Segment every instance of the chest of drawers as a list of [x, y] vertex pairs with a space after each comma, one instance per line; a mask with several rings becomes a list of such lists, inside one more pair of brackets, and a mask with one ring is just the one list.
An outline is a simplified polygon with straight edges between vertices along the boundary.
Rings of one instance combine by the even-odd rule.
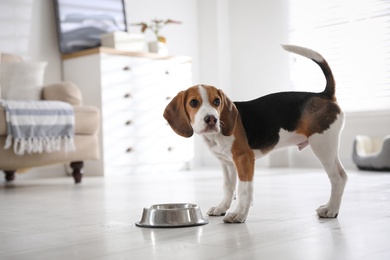
[[178, 92], [191, 86], [191, 58], [182, 56], [166, 58], [135, 56], [126, 53], [106, 52], [104, 48], [99, 48], [96, 52], [64, 59], [63, 67], [64, 73], [64, 79], [76, 83], [82, 91], [84, 103], [94, 105], [100, 108], [102, 116], [101, 131], [101, 161], [94, 166], [94, 171], [99, 171], [99, 167], [104, 171], [95, 175], [108, 174], [128, 174], [142, 172], [170, 171], [189, 168], [194, 155], [194, 146], [192, 137], [188, 139], [176, 135], [166, 122], [162, 115], [167, 104]]

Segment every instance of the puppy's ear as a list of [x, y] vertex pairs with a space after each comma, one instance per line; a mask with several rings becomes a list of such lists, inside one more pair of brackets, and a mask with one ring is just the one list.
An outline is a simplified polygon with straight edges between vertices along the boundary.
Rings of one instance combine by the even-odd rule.
[[232, 135], [235, 129], [238, 115], [238, 111], [236, 107], [232, 101], [224, 94], [222, 90], [219, 90], [220, 94], [222, 98], [222, 106], [223, 104], [222, 111], [220, 116], [221, 124], [221, 132], [224, 136], [228, 136]]
[[190, 123], [190, 119], [186, 112], [185, 105], [185, 100], [186, 92], [181, 90], [171, 101], [166, 107], [163, 115], [173, 130], [179, 135], [185, 137], [191, 137], [194, 132], [192, 127]]

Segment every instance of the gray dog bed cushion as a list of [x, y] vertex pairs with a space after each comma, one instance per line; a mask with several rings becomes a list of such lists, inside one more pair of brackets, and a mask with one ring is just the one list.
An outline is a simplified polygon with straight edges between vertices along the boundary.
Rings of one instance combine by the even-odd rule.
[[390, 135], [383, 137], [371, 137], [363, 135], [357, 135], [354, 142], [353, 153], [353, 160], [359, 169], [366, 170], [386, 171], [390, 171]]

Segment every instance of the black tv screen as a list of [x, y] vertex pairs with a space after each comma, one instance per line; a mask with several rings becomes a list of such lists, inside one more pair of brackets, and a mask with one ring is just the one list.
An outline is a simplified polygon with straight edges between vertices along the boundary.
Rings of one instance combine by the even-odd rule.
[[100, 36], [103, 34], [116, 31], [127, 31], [125, 9], [123, 0], [55, 0], [55, 8], [59, 46], [61, 53], [67, 54], [86, 49], [97, 47], [101, 45]]

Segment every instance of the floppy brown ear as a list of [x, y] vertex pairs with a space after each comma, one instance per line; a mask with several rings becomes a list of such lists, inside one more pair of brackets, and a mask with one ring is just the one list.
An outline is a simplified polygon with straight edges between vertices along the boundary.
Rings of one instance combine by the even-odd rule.
[[179, 135], [185, 137], [191, 137], [193, 134], [193, 129], [190, 123], [190, 119], [186, 112], [185, 107], [185, 92], [181, 91], [170, 102], [165, 109], [163, 116], [168, 122], [172, 129]]
[[236, 107], [232, 101], [224, 94], [222, 90], [219, 90], [221, 96], [223, 100], [222, 101], [223, 106], [220, 118], [221, 122], [221, 132], [224, 136], [228, 136], [232, 135], [235, 129], [238, 115], [238, 111]]

